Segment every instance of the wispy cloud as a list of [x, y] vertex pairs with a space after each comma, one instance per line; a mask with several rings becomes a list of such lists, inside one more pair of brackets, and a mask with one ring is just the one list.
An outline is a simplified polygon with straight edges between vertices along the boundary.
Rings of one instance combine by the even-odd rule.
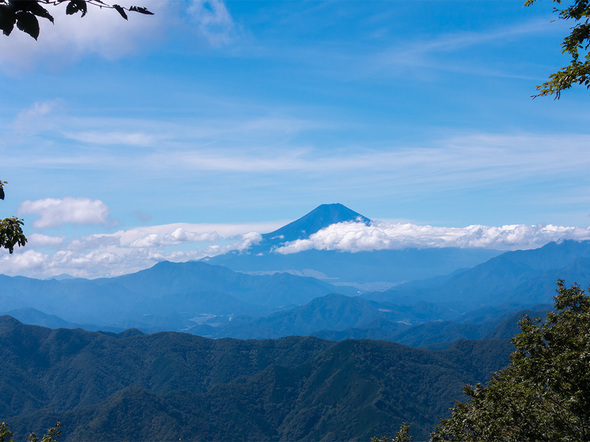
[[142, 132], [103, 132], [91, 131], [89, 132], [65, 133], [64, 136], [73, 140], [89, 144], [116, 145], [139, 146], [145, 146], [154, 145], [158, 140], [156, 137]]
[[[429, 38], [419, 37], [414, 40], [404, 40], [397, 42], [394, 46], [374, 55], [374, 61], [377, 66], [396, 65], [419, 66], [431, 66], [437, 55], [446, 55], [464, 51], [472, 48], [490, 44], [499, 45], [509, 44], [517, 39], [549, 32], [561, 32], [566, 26], [559, 26], [548, 30], [546, 19], [537, 19], [486, 30], [472, 31], [459, 31], [436, 35]], [[449, 69], [453, 69], [452, 65], [443, 66], [437, 63], [438, 67]]]
[[[8, 168], [26, 167], [41, 173], [45, 170], [77, 171], [86, 169], [104, 171], [103, 176], [128, 177], [128, 163], [135, 163], [134, 179], [139, 183], [142, 179], [152, 181], [154, 176], [175, 179], [198, 172], [215, 172], [214, 181], [222, 181], [223, 174], [242, 173], [259, 177], [264, 174], [283, 180], [305, 174], [307, 180], [348, 176], [345, 181], [337, 180], [343, 191], [358, 180], [380, 187], [388, 186], [398, 192], [415, 193], [435, 186], [439, 190], [465, 189], [526, 180], [549, 181], [564, 174], [585, 176], [590, 165], [587, 147], [590, 143], [590, 135], [586, 133], [545, 133], [533, 132], [497, 133], [477, 132], [431, 133], [422, 139], [381, 141], [378, 146], [351, 144], [329, 146], [301, 140], [320, 129], [346, 139], [346, 124], [291, 116], [275, 117], [270, 109], [259, 110], [260, 114], [246, 117], [233, 115], [215, 120], [183, 119], [174, 122], [154, 119], [85, 118], [68, 115], [62, 107], [55, 108], [48, 103], [38, 103], [20, 114], [16, 121], [23, 121], [28, 114], [42, 115], [44, 130], [39, 134], [14, 133], [16, 122], [10, 127], [5, 126], [4, 139], [0, 151], [5, 152], [3, 165]], [[365, 125], [364, 131], [372, 131], [371, 125]], [[164, 179], [159, 185], [167, 185]]]
[[211, 45], [218, 46], [228, 44], [236, 38], [237, 28], [232, 17], [223, 0], [192, 0], [188, 8], [189, 13], [193, 22], [196, 23], [199, 32]]

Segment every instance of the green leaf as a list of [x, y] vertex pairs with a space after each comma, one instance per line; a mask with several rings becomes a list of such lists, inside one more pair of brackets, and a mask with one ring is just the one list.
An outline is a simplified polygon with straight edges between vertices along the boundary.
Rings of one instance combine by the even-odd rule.
[[2, 220], [0, 220], [0, 248], [7, 248], [12, 255], [15, 245], [22, 246], [26, 244], [27, 240], [22, 229], [23, 221], [15, 217]]
[[9, 36], [13, 29], [16, 22], [16, 17], [13, 10], [9, 6], [5, 5], [0, 5], [0, 28], [5, 36]]
[[45, 18], [54, 23], [54, 19], [45, 8], [41, 6], [38, 2], [34, 1], [30, 1], [26, 3], [28, 4], [27, 10], [37, 16]]
[[38, 21], [35, 15], [30, 12], [20, 11], [16, 13], [16, 22], [18, 29], [28, 34], [36, 40], [38, 39], [40, 29]]
[[115, 4], [114, 3], [113, 8], [126, 20], [128, 20], [128, 17], [126, 13], [125, 12], [124, 8], [119, 5]]
[[87, 12], [87, 5], [86, 1], [82, 0], [71, 0], [66, 7], [66, 14], [68, 15], [72, 15], [78, 12], [82, 12], [81, 17], [85, 16]]
[[129, 9], [129, 11], [137, 12], [143, 14], [150, 15], [154, 15], [154, 13], [146, 9], [145, 7], [131, 6]]

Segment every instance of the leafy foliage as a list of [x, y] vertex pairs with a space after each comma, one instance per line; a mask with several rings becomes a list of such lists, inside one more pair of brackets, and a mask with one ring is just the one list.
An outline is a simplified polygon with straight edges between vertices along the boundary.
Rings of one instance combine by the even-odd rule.
[[134, 6], [126, 8], [116, 4], [111, 5], [99, 0], [0, 0], [0, 29], [7, 37], [11, 34], [15, 25], [20, 30], [28, 34], [36, 40], [37, 40], [40, 31], [38, 17], [44, 18], [54, 23], [54, 19], [44, 5], [56, 6], [67, 2], [65, 11], [66, 15], [73, 15], [79, 12], [83, 18], [88, 11], [88, 5], [100, 8], [115, 9], [126, 21], [128, 18], [126, 11], [135, 12], [146, 15], [154, 15], [144, 7]]
[[59, 442], [59, 437], [61, 436], [62, 432], [60, 429], [62, 425], [61, 422], [57, 421], [54, 426], [48, 429], [46, 434], [40, 439], [35, 433], [31, 433], [26, 439], [27, 442]]
[[15, 442], [12, 438], [12, 432], [8, 429], [8, 425], [4, 422], [0, 422], [0, 442]]
[[10, 253], [13, 253], [15, 245], [24, 246], [27, 241], [22, 229], [23, 221], [15, 217], [7, 218], [0, 221], [0, 247], [8, 249]]
[[[7, 248], [12, 255], [15, 245], [22, 246], [26, 244], [27, 240], [22, 229], [23, 221], [15, 217], [0, 220], [0, 248]], [[0, 180], [0, 200], [5, 198], [4, 186], [8, 182]]]
[[[571, 55], [571, 63], [549, 76], [549, 81], [537, 86], [537, 88], [540, 92], [537, 96], [555, 95], [555, 99], [559, 99], [562, 90], [571, 88], [574, 84], [584, 85], [590, 89], [590, 53], [588, 49], [590, 45], [590, 5], [588, 0], [575, 0], [572, 2], [565, 0], [552, 0], [560, 6], [564, 3], [572, 5], [566, 7], [555, 7], [553, 11], [558, 13], [560, 19], [569, 20], [574, 20], [576, 24], [571, 29], [571, 33], [565, 37], [562, 43], [562, 53]], [[529, 6], [537, 0], [527, 0], [524, 6]], [[580, 51], [586, 51], [585, 55]]]
[[407, 423], [402, 423], [400, 427], [394, 438], [389, 438], [391, 437], [384, 436], [380, 438], [374, 437], [371, 440], [371, 442], [410, 442], [413, 440], [413, 436], [409, 435], [409, 432], [411, 425]]
[[[45, 435], [43, 435], [41, 439], [34, 433], [32, 433], [26, 437], [26, 442], [59, 442], [59, 438], [62, 432], [59, 428], [63, 425], [58, 420], [54, 425], [54, 426], [48, 429]], [[8, 425], [4, 422], [0, 422], [0, 442], [14, 442], [14, 439], [12, 439], [12, 432], [8, 429]]]
[[559, 279], [555, 305], [556, 312], [549, 313], [546, 320], [523, 318], [520, 324], [522, 331], [511, 340], [517, 349], [511, 356], [511, 363], [507, 368], [495, 374], [486, 386], [466, 387], [464, 391], [470, 399], [468, 403], [457, 403], [450, 418], [442, 421], [431, 437], [434, 441], [451, 440], [480, 441], [504, 440], [571, 441], [586, 441], [590, 438], [590, 299], [576, 283], [567, 289]]

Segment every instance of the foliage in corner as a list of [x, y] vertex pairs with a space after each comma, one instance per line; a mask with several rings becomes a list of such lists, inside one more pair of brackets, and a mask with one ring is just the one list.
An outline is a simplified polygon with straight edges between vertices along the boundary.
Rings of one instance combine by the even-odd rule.
[[0, 0], [0, 28], [5, 36], [9, 36], [12, 32], [15, 26], [20, 30], [28, 34], [37, 41], [40, 31], [38, 17], [46, 19], [53, 23], [54, 19], [45, 6], [57, 6], [63, 3], [67, 3], [65, 10], [66, 15], [73, 15], [79, 12], [83, 18], [88, 11], [88, 5], [100, 8], [114, 9], [126, 20], [128, 19], [127, 12], [135, 12], [147, 15], [153, 15], [153, 13], [144, 7], [134, 6], [127, 8], [121, 6], [117, 4], [108, 4], [100, 0]]
[[30, 435], [26, 437], [26, 442], [59, 442], [59, 437], [61, 436], [62, 432], [60, 429], [62, 426], [61, 422], [57, 421], [54, 426], [48, 429], [46, 434], [40, 439], [35, 433], [31, 433]]
[[456, 404], [449, 419], [443, 420], [432, 435], [432, 440], [493, 441], [501, 440], [512, 441], [589, 441], [590, 435], [590, 299], [576, 283], [566, 289], [563, 280], [559, 280], [555, 304], [555, 312], [549, 313], [545, 322], [525, 316], [520, 322], [522, 332], [511, 339], [516, 349], [507, 368], [496, 373], [486, 386], [465, 387], [465, 391], [470, 402]]
[[[62, 425], [58, 420], [54, 425], [54, 426], [48, 429], [46, 434], [40, 439], [35, 433], [32, 433], [24, 439], [28, 442], [59, 442], [59, 438], [63, 432], [60, 429]], [[13, 436], [12, 432], [8, 429], [8, 425], [4, 422], [0, 422], [0, 442], [14, 442]]]
[[[0, 220], [0, 248], [8, 249], [12, 255], [15, 246], [25, 246], [27, 239], [22, 229], [24, 223], [21, 219], [14, 217]], [[5, 197], [4, 186], [8, 182], [0, 180], [0, 199], [4, 200]], [[2, 434], [0, 427], [0, 435]], [[2, 442], [1, 438], [0, 442]]]
[[412, 424], [406, 423], [401, 424], [394, 438], [389, 438], [391, 437], [384, 436], [380, 438], [374, 437], [371, 440], [371, 442], [411, 442], [414, 437], [408, 434]]
[[[537, 86], [538, 94], [533, 97], [539, 96], [554, 95], [555, 99], [559, 99], [563, 90], [571, 88], [574, 84], [584, 85], [590, 89], [590, 53], [588, 49], [590, 46], [590, 5], [588, 0], [574, 0], [569, 7], [560, 6], [569, 2], [560, 0], [554, 0], [560, 7], [554, 7], [554, 12], [558, 13], [560, 19], [569, 20], [575, 20], [575, 25], [571, 28], [571, 33], [565, 37], [562, 43], [562, 53], [571, 55], [571, 63], [549, 76], [549, 81]], [[536, 0], [527, 0], [524, 5], [529, 6], [533, 4]]]

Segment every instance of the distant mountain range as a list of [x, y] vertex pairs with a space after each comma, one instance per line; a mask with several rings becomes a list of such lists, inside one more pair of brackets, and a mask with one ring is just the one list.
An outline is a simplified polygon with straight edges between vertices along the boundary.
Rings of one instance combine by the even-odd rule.
[[[584, 285], [590, 282], [590, 242], [566, 241], [548, 244], [540, 249], [505, 253], [468, 249], [416, 249], [353, 253], [315, 250], [291, 255], [280, 255], [272, 252], [272, 248], [291, 240], [304, 238], [333, 222], [354, 221], [369, 223], [369, 219], [339, 204], [321, 206], [302, 218], [265, 236], [258, 254], [228, 254], [205, 261], [178, 263], [162, 262], [147, 270], [114, 278], [44, 280], [0, 275], [0, 313], [9, 313], [27, 323], [51, 326], [116, 331], [133, 328], [148, 332], [167, 330], [184, 331], [209, 337], [224, 337], [269, 339], [292, 335], [314, 335], [332, 339], [361, 338], [386, 339], [418, 346], [444, 345], [458, 338], [480, 338], [504, 318], [526, 308], [544, 309], [551, 303], [557, 277]], [[412, 280], [384, 291], [363, 291], [353, 287], [330, 284], [342, 280], [338, 275], [349, 280], [375, 282], [404, 278]], [[243, 265], [249, 273], [235, 271], [212, 262], [226, 262], [235, 266]], [[298, 276], [297, 273], [324, 273], [324, 279]], [[291, 273], [268, 270], [292, 265]], [[484, 262], [480, 262], [486, 254], [494, 256]]]
[[269, 275], [251, 275], [235, 272], [229, 269], [200, 262], [174, 263], [162, 262], [149, 269], [132, 274], [113, 278], [90, 280], [82, 279], [44, 280], [0, 275], [0, 305], [4, 313], [17, 309], [33, 308], [50, 315], [55, 315], [69, 322], [92, 324], [102, 327], [128, 328], [135, 327], [148, 331], [167, 330], [180, 330], [194, 325], [204, 317], [213, 317], [225, 321], [234, 316], [244, 314], [259, 316], [282, 309], [306, 303], [317, 297], [337, 291], [350, 294], [357, 293], [353, 288], [335, 287], [324, 281], [281, 273]]
[[441, 303], [450, 307], [465, 311], [486, 306], [511, 305], [515, 307], [528, 307], [537, 304], [552, 304], [552, 299], [555, 293], [557, 279], [564, 279], [568, 285], [576, 281], [584, 288], [590, 284], [590, 241], [578, 241], [568, 240], [558, 243], [552, 242], [538, 249], [508, 252], [502, 254], [470, 269], [444, 277], [407, 283], [382, 292], [364, 293], [363, 297], [376, 301], [407, 305], [423, 302]]

